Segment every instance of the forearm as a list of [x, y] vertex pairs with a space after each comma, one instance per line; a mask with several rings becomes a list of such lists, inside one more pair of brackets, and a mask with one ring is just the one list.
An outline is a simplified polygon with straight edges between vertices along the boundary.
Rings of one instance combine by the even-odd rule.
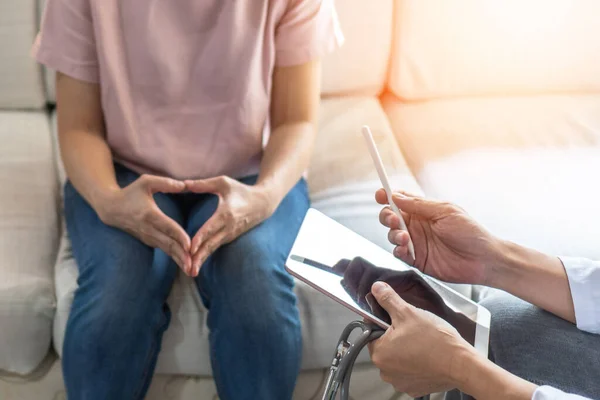
[[296, 123], [286, 123], [281, 125], [274, 130], [264, 151], [262, 163], [257, 185], [267, 193], [271, 203], [275, 208], [298, 181], [308, 167], [316, 135], [314, 125], [309, 122], [298, 122]]
[[77, 190], [99, 214], [103, 203], [108, 194], [118, 189], [113, 165], [111, 152], [105, 137], [104, 119], [102, 110], [100, 89], [99, 85], [77, 80], [58, 72], [56, 84], [57, 90], [58, 134], [62, 158], [68, 178]]
[[77, 190], [99, 214], [106, 199], [110, 194], [119, 189], [116, 179], [111, 152], [106, 140], [100, 135], [84, 131], [69, 131], [63, 133], [59, 136], [60, 140], [61, 155], [68, 178]]
[[491, 286], [504, 290], [568, 321], [575, 322], [575, 315], [573, 301], [566, 272], [562, 263], [557, 257], [548, 255], [508, 242], [502, 242], [500, 246], [499, 259], [494, 263], [492, 277], [489, 282]]
[[316, 136], [317, 114], [320, 95], [320, 61], [313, 61], [305, 64], [287, 67], [276, 67], [273, 74], [273, 86], [271, 100], [270, 119], [272, 130], [271, 135], [264, 152], [257, 186], [264, 189], [273, 212], [308, 167]]
[[479, 400], [506, 400], [531, 400], [537, 386], [512, 374], [479, 355], [473, 351], [465, 351], [463, 354], [457, 355], [458, 364], [454, 367], [457, 373], [454, 383], [457, 388], [463, 392]]

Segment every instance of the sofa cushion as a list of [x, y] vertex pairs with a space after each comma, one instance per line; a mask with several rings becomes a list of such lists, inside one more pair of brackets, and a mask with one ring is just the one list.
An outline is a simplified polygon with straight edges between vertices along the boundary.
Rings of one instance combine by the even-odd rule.
[[397, 145], [388, 120], [377, 97], [359, 97], [342, 97], [321, 100], [319, 123], [319, 131], [314, 152], [308, 174], [308, 181], [311, 194], [318, 193], [326, 189], [363, 181], [377, 179], [377, 174], [361, 132], [361, 127], [366, 124], [370, 126], [384, 164], [390, 177], [406, 175], [410, 176], [410, 172]]
[[51, 330], [55, 307], [52, 273], [58, 242], [57, 192], [58, 186], [52, 159], [53, 158], [48, 117], [43, 112], [0, 112], [0, 185], [2, 192], [0, 199], [0, 341], [0, 370], [21, 374], [27, 374], [34, 370], [47, 354], [51, 340]]
[[20, 0], [18, 1], [4, 1], [0, 2], [0, 52], [0, 109], [38, 109], [44, 107], [45, 101], [41, 70], [29, 55], [37, 30], [36, 5], [36, 0]]
[[[0, 380], [0, 399], [5, 400], [67, 400], [60, 361], [49, 357], [41, 373], [21, 379], [12, 379]], [[155, 374], [145, 398], [147, 400], [181, 400], [218, 399], [215, 383], [209, 375], [203, 377], [179, 375]], [[379, 371], [372, 365], [357, 365], [353, 372], [350, 384], [350, 392], [353, 399], [370, 400], [405, 400], [412, 399], [407, 395], [399, 395], [392, 386], [383, 382], [379, 377]], [[301, 372], [294, 393], [293, 400], [314, 400], [317, 393], [322, 393], [325, 380], [329, 368]], [[440, 400], [444, 397], [436, 397], [432, 396], [431, 400]]]
[[600, 34], [597, 21], [600, 10], [600, 2], [592, 0], [557, 1], [535, 0], [522, 1], [518, 0], [493, 1], [469, 0], [444, 1], [432, 0], [396, 0], [395, 17], [396, 32], [393, 42], [393, 53], [389, 87], [401, 98], [413, 100], [468, 95], [538, 93], [600, 90]]
[[600, 247], [597, 239], [600, 235], [600, 210], [598, 206], [598, 194], [597, 173], [600, 169], [600, 95], [581, 95], [577, 96], [541, 96], [537, 97], [443, 100], [415, 103], [403, 103], [391, 96], [386, 96], [383, 102], [399, 142], [420, 185], [428, 195], [458, 203], [493, 232], [503, 237], [553, 254], [579, 256], [600, 259]]
[[344, 46], [323, 58], [323, 80], [322, 93], [326, 95], [341, 94], [351, 94], [374, 95], [382, 92], [387, 77], [392, 31], [393, 0], [379, 0], [370, 2], [362, 0], [337, 0], [336, 6], [345, 40]]

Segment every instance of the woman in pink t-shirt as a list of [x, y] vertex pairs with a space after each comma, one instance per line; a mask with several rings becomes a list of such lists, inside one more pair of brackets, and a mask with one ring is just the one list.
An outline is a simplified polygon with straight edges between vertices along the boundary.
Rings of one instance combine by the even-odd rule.
[[332, 0], [179, 0], [48, 0], [41, 32], [34, 47], [35, 59], [57, 71], [58, 130], [62, 157], [69, 180], [65, 187], [65, 217], [80, 275], [63, 344], [63, 369], [69, 399], [141, 399], [147, 391], [170, 315], [166, 302], [178, 268], [194, 279], [209, 313], [211, 360], [220, 399], [290, 400], [300, 365], [301, 341], [300, 326], [291, 277], [286, 274], [283, 265], [310, 202], [302, 175], [308, 165], [316, 133], [316, 115], [319, 101], [320, 57], [342, 42]]

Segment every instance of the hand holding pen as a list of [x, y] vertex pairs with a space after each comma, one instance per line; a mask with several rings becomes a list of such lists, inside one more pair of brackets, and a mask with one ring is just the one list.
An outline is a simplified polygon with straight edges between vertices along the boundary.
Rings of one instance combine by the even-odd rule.
[[412, 258], [410, 264], [411, 266], [416, 259], [414, 246], [410, 238], [406, 224], [400, 211], [397, 206], [392, 200], [392, 193], [390, 183], [381, 158], [376, 146], [369, 127], [365, 125], [362, 129], [362, 132], [365, 139], [372, 159], [387, 197], [388, 204], [397, 217], [401, 229], [407, 232], [408, 238], [408, 243], [407, 243], [409, 254]]

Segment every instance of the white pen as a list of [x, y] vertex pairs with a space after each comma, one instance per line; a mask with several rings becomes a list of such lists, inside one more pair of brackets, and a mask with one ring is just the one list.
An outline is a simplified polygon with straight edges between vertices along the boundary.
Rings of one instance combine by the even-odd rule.
[[414, 246], [405, 222], [400, 211], [392, 199], [392, 193], [388, 178], [382, 161], [373, 138], [369, 126], [362, 126], [362, 133], [367, 143], [368, 148], [378, 174], [387, 196], [389, 204], [394, 213], [398, 216], [400, 223], [400, 228], [409, 234], [409, 241], [408, 245], [409, 253], [413, 260], [416, 260]]

